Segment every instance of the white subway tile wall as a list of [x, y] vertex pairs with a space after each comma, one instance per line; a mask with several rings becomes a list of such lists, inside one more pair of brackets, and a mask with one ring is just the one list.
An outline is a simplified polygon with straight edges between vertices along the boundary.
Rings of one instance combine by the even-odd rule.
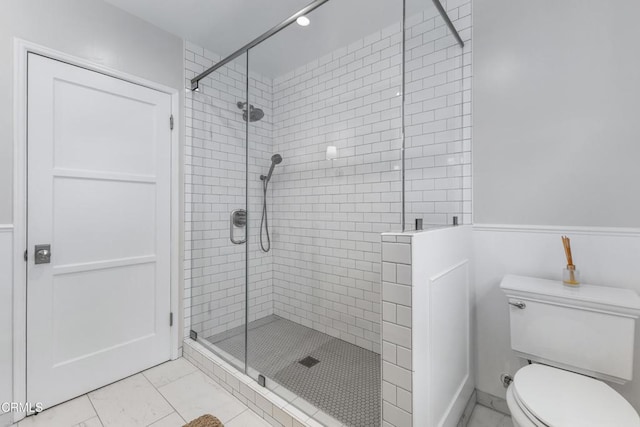
[[[185, 337], [191, 328], [205, 338], [241, 325], [245, 323], [245, 246], [232, 244], [230, 240], [230, 212], [235, 209], [246, 209], [245, 175], [246, 165], [246, 126], [236, 102], [246, 102], [246, 65], [244, 56], [230, 63], [200, 82], [200, 92], [186, 91], [185, 203]], [[272, 272], [271, 254], [265, 254], [258, 248], [258, 235], [262, 198], [261, 182], [259, 178], [269, 168], [272, 144], [271, 80], [250, 73], [250, 102], [265, 112], [264, 119], [249, 124], [249, 266], [249, 321], [272, 314]], [[187, 43], [185, 55], [185, 72], [187, 88], [191, 78], [222, 58], [191, 43]], [[236, 228], [235, 239], [243, 239], [246, 231]]]
[[[272, 143], [284, 157], [283, 169], [274, 180], [274, 234], [273, 281], [275, 314], [376, 352], [380, 353], [380, 233], [400, 229], [401, 223], [401, 60], [402, 33], [399, 24], [370, 35], [274, 80], [273, 87], [274, 130]], [[337, 146], [337, 159], [326, 160], [327, 146]]]
[[411, 237], [406, 235], [394, 235], [386, 234], [381, 236], [382, 244], [382, 329], [382, 410], [383, 426], [388, 427], [411, 427], [413, 423], [412, 392], [413, 383], [412, 370], [412, 324], [411, 320], [412, 304], [412, 280], [411, 276], [412, 262], [412, 250]]
[[[250, 320], [274, 314], [380, 353], [381, 282], [380, 233], [401, 229], [401, 85], [402, 35], [399, 23], [374, 33], [273, 80], [251, 74], [250, 95], [253, 103], [265, 111], [265, 118], [250, 125], [250, 278]], [[186, 179], [187, 213], [185, 319], [188, 331], [192, 322], [208, 336], [244, 323], [244, 247], [229, 244], [229, 211], [244, 206], [244, 123], [235, 103], [245, 98], [245, 62], [241, 58], [205, 79], [200, 95], [187, 92], [187, 162]], [[467, 45], [461, 50], [434, 8], [407, 18], [405, 136], [406, 221], [411, 230], [414, 218], [423, 218], [426, 224], [449, 224], [455, 214], [462, 223], [471, 223], [471, 113], [470, 102], [471, 56], [471, 4], [469, 0], [449, 0], [446, 8]], [[264, 256], [257, 247], [262, 197], [259, 175], [268, 169], [272, 153], [280, 153], [284, 160], [275, 170], [269, 191], [272, 252]], [[189, 43], [186, 52], [187, 80], [220, 57]], [[337, 159], [325, 159], [328, 145], [337, 147]], [[407, 271], [394, 272], [400, 285], [407, 285]]]

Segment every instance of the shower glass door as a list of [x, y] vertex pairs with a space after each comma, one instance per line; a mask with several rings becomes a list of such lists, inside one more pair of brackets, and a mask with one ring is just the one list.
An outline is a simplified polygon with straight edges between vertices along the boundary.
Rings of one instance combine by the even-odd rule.
[[[185, 336], [190, 336], [241, 370], [245, 370], [247, 299], [247, 238], [255, 226], [255, 215], [247, 210], [247, 173], [252, 167], [247, 168], [247, 143], [248, 123], [243, 117], [247, 99], [247, 54], [237, 58], [199, 82], [199, 91], [187, 91], [187, 110], [185, 161], [185, 233], [185, 275], [187, 298], [191, 298], [190, 313], [186, 313], [187, 324]], [[189, 79], [222, 59], [206, 50], [197, 50], [187, 57], [186, 66]]]
[[[381, 426], [382, 363], [411, 364], [410, 350], [381, 340], [382, 317], [396, 319], [395, 308], [381, 308], [381, 233], [414, 229], [416, 217], [426, 224], [447, 224], [457, 215], [460, 223], [468, 222], [470, 209], [469, 70], [464, 66], [471, 51], [460, 49], [432, 2], [416, 0], [330, 0], [306, 15], [307, 21], [291, 24], [199, 81], [199, 92], [187, 91], [186, 200], [185, 297], [192, 301], [186, 314], [188, 335], [302, 411], [326, 425]], [[195, 46], [186, 54], [187, 80], [223, 59]], [[452, 4], [449, 11], [466, 40], [470, 34], [470, 4]], [[391, 345], [395, 360], [381, 362], [381, 347]], [[397, 389], [405, 404], [408, 390]]]
[[[249, 123], [249, 209], [255, 224], [250, 230], [248, 300], [247, 373], [299, 409], [328, 425], [380, 426], [381, 375], [380, 364], [380, 233], [401, 230], [402, 210], [402, 0], [353, 0], [327, 2], [307, 15], [308, 26], [295, 23], [249, 50], [249, 99], [254, 108], [265, 112], [261, 119]], [[265, 192], [260, 175], [267, 175], [274, 166]]]

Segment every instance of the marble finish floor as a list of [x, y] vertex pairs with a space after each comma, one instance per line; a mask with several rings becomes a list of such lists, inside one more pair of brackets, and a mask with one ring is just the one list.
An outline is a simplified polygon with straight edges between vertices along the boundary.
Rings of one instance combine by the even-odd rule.
[[[51, 408], [35, 416], [28, 417], [11, 427], [179, 427], [207, 412], [220, 418], [226, 427], [269, 427], [270, 425], [232, 395], [186, 360], [181, 358], [160, 365]], [[480, 405], [475, 405], [467, 427], [512, 427], [511, 417]]]
[[513, 427], [511, 417], [494, 410], [481, 405], [476, 405], [469, 420], [467, 427]]
[[17, 423], [18, 427], [178, 427], [206, 413], [216, 416], [224, 423], [225, 427], [269, 427], [268, 423], [253, 412], [240, 401], [186, 360], [182, 358], [160, 365], [46, 410], [36, 416], [31, 416]]

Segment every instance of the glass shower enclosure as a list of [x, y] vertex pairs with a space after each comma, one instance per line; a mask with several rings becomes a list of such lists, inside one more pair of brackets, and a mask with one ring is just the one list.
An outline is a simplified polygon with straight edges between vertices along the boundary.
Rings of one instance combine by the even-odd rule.
[[[185, 273], [190, 337], [300, 409], [319, 420], [353, 426], [380, 426], [381, 363], [380, 233], [413, 229], [416, 217], [429, 224], [448, 224], [454, 216], [467, 222], [466, 164], [470, 163], [470, 147], [465, 138], [465, 51], [459, 45], [433, 3], [414, 0], [315, 1], [303, 11], [310, 24], [291, 23], [239, 52], [230, 60], [211, 55], [193, 59], [193, 75], [203, 71], [208, 62], [219, 67], [198, 79], [187, 96], [186, 198], [185, 209], [186, 236]], [[449, 10], [459, 20], [466, 12], [463, 6]]]

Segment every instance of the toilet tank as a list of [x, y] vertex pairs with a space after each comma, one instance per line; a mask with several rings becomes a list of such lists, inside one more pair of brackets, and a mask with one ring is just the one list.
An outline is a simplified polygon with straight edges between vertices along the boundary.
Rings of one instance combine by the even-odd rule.
[[640, 297], [634, 290], [582, 284], [577, 287], [568, 287], [557, 281], [511, 275], [506, 275], [500, 285], [508, 300], [510, 316], [511, 344], [513, 350], [523, 358], [621, 384], [632, 379], [633, 371], [635, 324], [640, 312]]

